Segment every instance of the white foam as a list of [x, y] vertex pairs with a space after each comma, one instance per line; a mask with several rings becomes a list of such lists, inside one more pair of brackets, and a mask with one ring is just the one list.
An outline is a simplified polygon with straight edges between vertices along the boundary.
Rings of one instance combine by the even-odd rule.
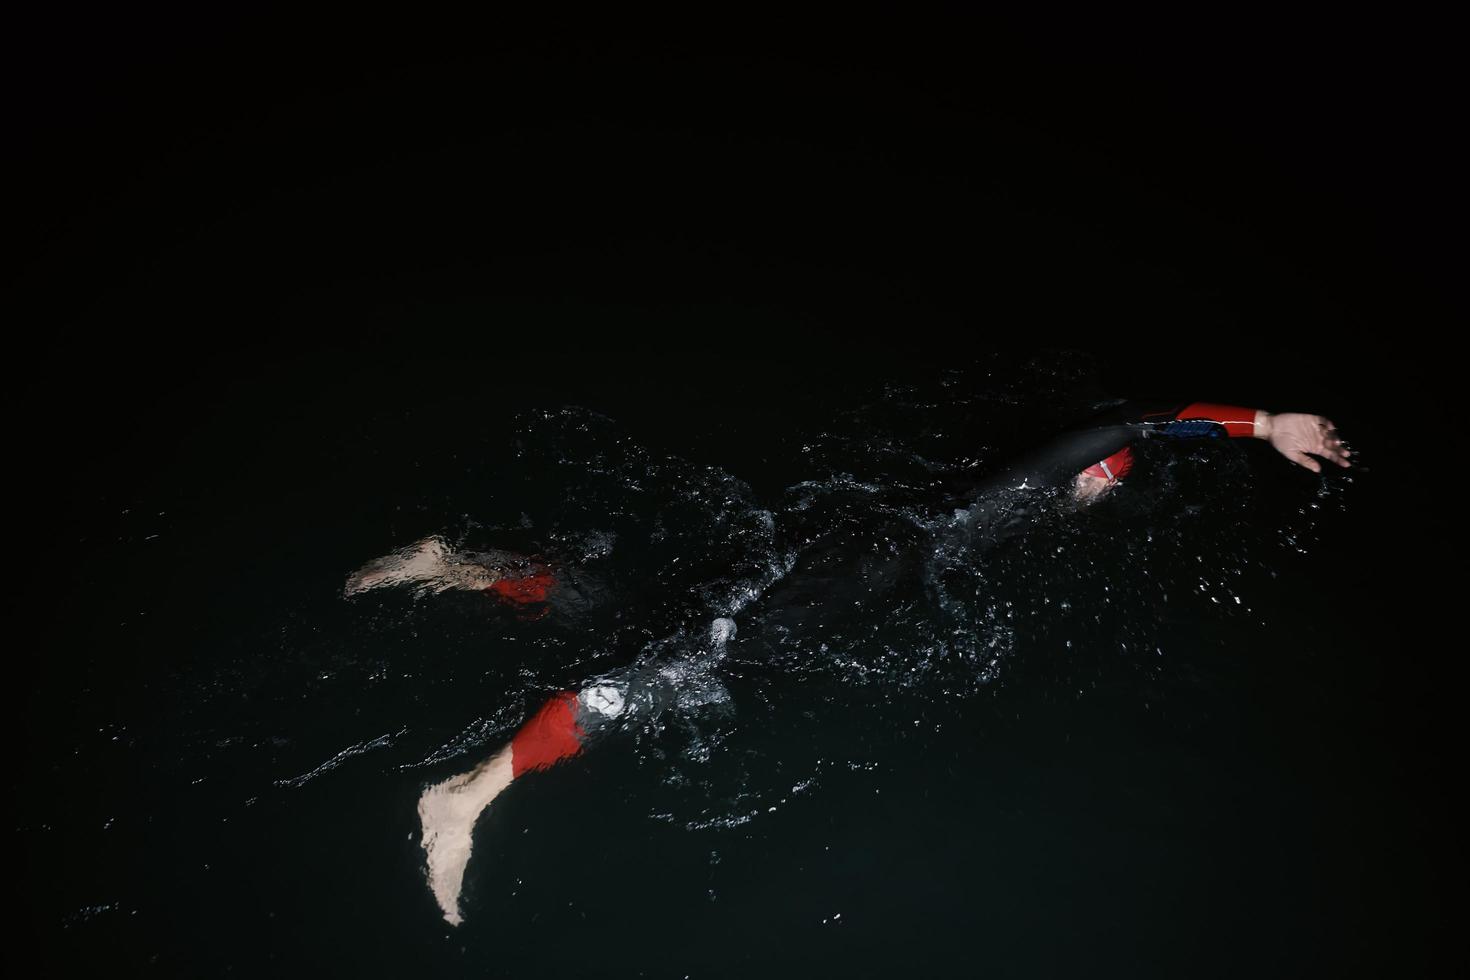
[[619, 717], [625, 709], [626, 705], [623, 692], [617, 686], [607, 685], [594, 685], [582, 690], [578, 695], [578, 699], [586, 710], [610, 719]]

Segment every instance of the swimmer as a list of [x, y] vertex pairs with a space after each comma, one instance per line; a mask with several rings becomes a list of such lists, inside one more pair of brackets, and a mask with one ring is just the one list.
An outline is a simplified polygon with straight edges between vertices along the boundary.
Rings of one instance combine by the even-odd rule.
[[[723, 616], [712, 624], [703, 659], [674, 668], [644, 665], [618, 678], [597, 680], [579, 692], [562, 691], [545, 703], [506, 744], [472, 769], [424, 789], [418, 804], [430, 889], [447, 923], [461, 923], [460, 897], [476, 823], [487, 808], [514, 780], [578, 755], [595, 734], [618, 720], [640, 696], [706, 679], [708, 668], [719, 660], [736, 624]], [[957, 525], [984, 525], [996, 489], [1039, 490], [1062, 486], [1079, 505], [1092, 504], [1123, 482], [1133, 464], [1132, 444], [1139, 439], [1257, 438], [1294, 464], [1319, 474], [1322, 460], [1346, 469], [1352, 453], [1328, 418], [1304, 413], [1278, 413], [1200, 402], [1170, 407], [1128, 402], [1093, 418], [973, 486], [964, 497], [969, 507], [957, 513]], [[343, 591], [349, 598], [375, 588], [406, 584], [428, 594], [457, 589], [483, 592], [516, 606], [542, 602], [557, 589], [557, 578], [546, 564], [507, 552], [458, 554], [436, 535], [367, 564], [350, 577]]]

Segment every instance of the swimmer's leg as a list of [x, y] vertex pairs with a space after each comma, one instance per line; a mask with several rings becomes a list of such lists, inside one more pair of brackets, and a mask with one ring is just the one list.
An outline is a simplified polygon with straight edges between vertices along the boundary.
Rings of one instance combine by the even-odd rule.
[[[583, 701], [590, 693], [561, 692], [545, 704], [517, 733], [512, 741], [474, 769], [425, 789], [417, 806], [422, 829], [422, 846], [426, 853], [429, 886], [447, 922], [456, 925], [462, 921], [459, 904], [464, 874], [471, 854], [473, 829], [480, 815], [515, 779], [580, 753], [586, 733], [579, 719], [590, 709]], [[593, 696], [608, 689], [592, 687]], [[590, 710], [607, 711], [594, 705]], [[620, 696], [616, 707], [621, 710]]]
[[[457, 926], [462, 920], [459, 905], [464, 876], [471, 854], [473, 829], [480, 816], [515, 779], [580, 754], [590, 734], [624, 715], [631, 685], [625, 678], [621, 683], [605, 680], [590, 685], [578, 693], [564, 690], [550, 699], [518, 730], [512, 741], [472, 770], [424, 789], [418, 804], [430, 888], [446, 921]], [[712, 621], [708, 642], [699, 661], [706, 670], [725, 656], [727, 642], [736, 635], [735, 621], [722, 617]], [[680, 699], [699, 698], [700, 687], [693, 684], [704, 672], [654, 670], [664, 681], [674, 681]]]

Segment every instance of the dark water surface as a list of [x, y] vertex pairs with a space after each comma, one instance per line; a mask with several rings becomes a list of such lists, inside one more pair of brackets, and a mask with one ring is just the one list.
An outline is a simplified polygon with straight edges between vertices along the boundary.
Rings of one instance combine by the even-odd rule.
[[[585, 403], [563, 404], [550, 381], [510, 373], [473, 385], [433, 360], [398, 370], [310, 360], [262, 372], [277, 401], [218, 394], [176, 435], [185, 464], [116, 488], [79, 489], [91, 516], [55, 530], [59, 548], [86, 556], [62, 579], [72, 600], [47, 643], [71, 651], [48, 662], [30, 700], [36, 790], [22, 797], [15, 827], [38, 876], [32, 911], [65, 962], [196, 975], [280, 973], [724, 976], [816, 970], [882, 976], [912, 964], [986, 972], [1296, 973], [1384, 958], [1411, 923], [1386, 884], [1430, 875], [1411, 841], [1418, 821], [1437, 819], [1407, 789], [1373, 639], [1385, 598], [1376, 592], [1373, 468], [1316, 477], [1291, 469], [1262, 445], [1146, 446], [1129, 486], [1086, 513], [1045, 507], [999, 547], [965, 556], [938, 592], [915, 579], [865, 608], [841, 588], [794, 640], [773, 625], [814, 541], [899, 528], [923, 551], [951, 520], [942, 489], [1105, 399], [1092, 354], [1048, 352], [885, 369], [881, 378], [801, 367], [802, 389], [780, 367], [685, 360], [655, 394], [581, 376], [562, 379]], [[626, 726], [558, 769], [518, 781], [479, 824], [459, 929], [442, 923], [425, 884], [414, 805], [422, 787], [479, 762], [551, 693], [648, 656], [670, 659], [750, 581], [778, 583], [737, 602], [740, 632], [705, 704]], [[362, 562], [431, 532], [466, 545], [530, 548], [596, 575], [609, 598], [586, 613], [525, 622], [477, 596], [339, 595], [345, 575]]]

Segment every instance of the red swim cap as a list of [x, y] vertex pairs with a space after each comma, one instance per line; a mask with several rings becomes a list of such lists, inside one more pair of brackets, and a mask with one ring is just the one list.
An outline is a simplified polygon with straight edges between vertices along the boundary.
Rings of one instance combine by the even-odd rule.
[[1133, 453], [1130, 446], [1125, 446], [1116, 453], [1084, 470], [1084, 474], [1108, 480], [1110, 485], [1123, 479], [1130, 470], [1133, 464]]

